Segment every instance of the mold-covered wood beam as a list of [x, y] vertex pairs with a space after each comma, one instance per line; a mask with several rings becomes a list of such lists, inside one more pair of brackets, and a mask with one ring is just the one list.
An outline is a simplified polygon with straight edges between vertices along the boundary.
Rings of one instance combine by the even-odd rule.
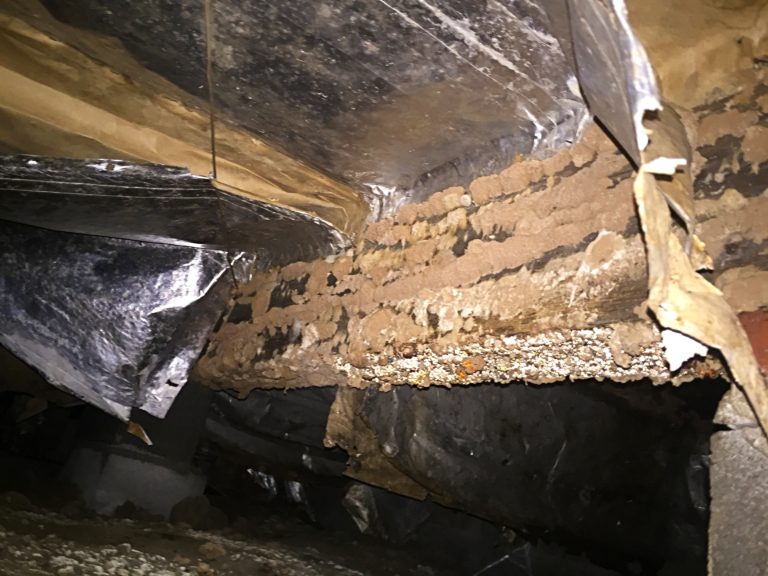
[[[208, 176], [212, 171], [210, 117], [207, 103], [185, 92], [137, 62], [118, 41], [95, 33], [67, 26], [53, 19], [40, 3], [11, 0], [0, 8], [0, 153], [24, 153], [73, 158], [108, 158], [145, 161], [188, 168], [195, 175]], [[276, 149], [255, 136], [219, 118], [216, 127], [217, 183], [227, 191], [320, 217], [351, 237], [362, 227], [368, 212], [367, 204], [356, 191]]]
[[[647, 264], [632, 194], [633, 170], [611, 140], [593, 125], [578, 144], [546, 160], [521, 160], [497, 175], [476, 179], [467, 189], [449, 188], [421, 204], [405, 206], [392, 218], [368, 226], [356, 248], [336, 258], [294, 264], [257, 275], [238, 298], [229, 317], [213, 337], [197, 368], [202, 378], [212, 386], [247, 392], [254, 388], [324, 385], [389, 386], [399, 384], [452, 386], [487, 381], [521, 380], [534, 383], [590, 378], [670, 380], [717, 373], [721, 368], [714, 358], [694, 360], [673, 375], [668, 369], [656, 324], [646, 316]], [[746, 91], [683, 115], [695, 149], [693, 164], [699, 232], [715, 262], [715, 271], [708, 275], [738, 312], [768, 307], [768, 193], [765, 186], [768, 169], [768, 91], [763, 79]]]

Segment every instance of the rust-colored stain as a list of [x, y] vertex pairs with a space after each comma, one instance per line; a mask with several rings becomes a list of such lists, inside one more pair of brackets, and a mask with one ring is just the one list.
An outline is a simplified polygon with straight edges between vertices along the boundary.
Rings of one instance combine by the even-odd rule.
[[739, 313], [739, 319], [747, 334], [750, 341], [757, 360], [764, 375], [768, 375], [768, 312], [761, 310], [756, 311]]
[[696, 370], [696, 373], [699, 378], [706, 379], [715, 379], [721, 375], [721, 369], [706, 365]]
[[462, 366], [467, 374], [472, 374], [482, 369], [485, 365], [485, 360], [480, 356], [475, 356], [466, 359], [461, 362]]

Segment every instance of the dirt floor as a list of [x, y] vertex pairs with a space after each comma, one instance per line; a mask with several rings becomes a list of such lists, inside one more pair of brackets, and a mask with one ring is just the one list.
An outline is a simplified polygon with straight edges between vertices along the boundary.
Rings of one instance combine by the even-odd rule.
[[420, 564], [406, 551], [388, 548], [363, 538], [356, 540], [321, 531], [295, 518], [263, 518], [258, 526], [244, 525], [214, 532], [199, 531], [158, 521], [99, 517], [71, 505], [67, 514], [41, 509], [19, 492], [0, 493], [0, 574], [9, 576], [46, 575], [143, 576], [184, 575], [216, 576], [367, 575], [429, 575], [443, 572]]

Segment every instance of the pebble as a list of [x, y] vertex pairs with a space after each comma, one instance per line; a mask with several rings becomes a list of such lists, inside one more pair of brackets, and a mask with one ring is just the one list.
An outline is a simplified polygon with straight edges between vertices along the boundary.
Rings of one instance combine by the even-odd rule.
[[184, 556], [177, 553], [173, 558], [173, 562], [184, 566], [189, 564], [191, 561], [190, 559]]
[[213, 560], [225, 555], [227, 550], [221, 545], [215, 542], [210, 541], [201, 545], [198, 550], [201, 556], [209, 560]]

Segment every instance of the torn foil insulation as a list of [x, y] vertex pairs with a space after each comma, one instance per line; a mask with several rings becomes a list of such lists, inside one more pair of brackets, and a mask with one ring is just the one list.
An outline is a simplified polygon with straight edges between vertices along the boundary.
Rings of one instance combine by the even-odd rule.
[[568, 15], [570, 30], [570, 39], [563, 40], [561, 35], [561, 43], [570, 43], [581, 90], [591, 110], [604, 124], [637, 165], [640, 161], [640, 152], [648, 142], [642, 123], [646, 109], [658, 109], [660, 105], [655, 75], [643, 47], [629, 25], [626, 7], [623, 0], [544, 0], [550, 14], [561, 15], [564, 10]]
[[[591, 109], [609, 129], [638, 167], [634, 190], [648, 258], [649, 294], [647, 305], [660, 325], [666, 329], [664, 336], [667, 359], [673, 371], [692, 356], [704, 354], [707, 345], [721, 351], [735, 380], [743, 389], [764, 432], [768, 435], [768, 385], [762, 375], [748, 338], [736, 315], [717, 288], [696, 271], [711, 267], [711, 261], [695, 232], [693, 185], [690, 172], [691, 148], [684, 126], [675, 112], [662, 106], [653, 71], [644, 49], [631, 30], [623, 0], [612, 0], [611, 5], [593, 0], [568, 0], [573, 49], [582, 91]], [[685, 247], [675, 233], [671, 209], [683, 220], [687, 236]], [[562, 0], [547, 0], [553, 6]]]
[[225, 307], [232, 286], [225, 252], [56, 232], [0, 220], [0, 343], [42, 373], [51, 383], [120, 418], [127, 419], [133, 406], [162, 418], [183, 384], [211, 329]]
[[0, 343], [38, 370], [53, 384], [125, 420], [134, 406], [163, 418], [187, 376], [215, 323], [225, 311], [234, 275], [246, 280], [254, 264], [264, 268], [301, 259], [311, 260], [342, 249], [347, 239], [321, 219], [215, 190], [209, 179], [196, 177], [179, 168], [112, 160], [75, 160], [26, 156], [0, 156], [0, 262], [3, 272], [0, 282]]
[[[682, 122], [673, 110], [663, 107], [653, 69], [643, 47], [630, 27], [624, 0], [543, 0], [566, 54], [572, 55], [582, 92], [591, 110], [604, 124], [639, 168], [634, 190], [648, 255], [649, 277], [648, 307], [665, 330], [667, 359], [673, 370], [692, 356], [704, 353], [706, 344], [721, 350], [736, 381], [743, 387], [764, 430], [768, 435], [768, 390], [746, 335], [734, 313], [718, 289], [696, 272], [711, 267], [711, 261], [695, 232], [696, 225], [690, 169], [691, 147]], [[684, 247], [675, 234], [670, 209], [678, 215], [685, 225], [687, 236]], [[567, 2], [568, 27], [562, 14]]]
[[152, 242], [258, 254], [260, 266], [280, 265], [297, 260], [310, 260], [339, 250], [346, 245], [346, 237], [319, 218], [217, 190], [208, 178], [197, 177], [182, 168], [116, 160], [84, 160], [18, 155], [0, 157], [0, 218], [56, 230]]

